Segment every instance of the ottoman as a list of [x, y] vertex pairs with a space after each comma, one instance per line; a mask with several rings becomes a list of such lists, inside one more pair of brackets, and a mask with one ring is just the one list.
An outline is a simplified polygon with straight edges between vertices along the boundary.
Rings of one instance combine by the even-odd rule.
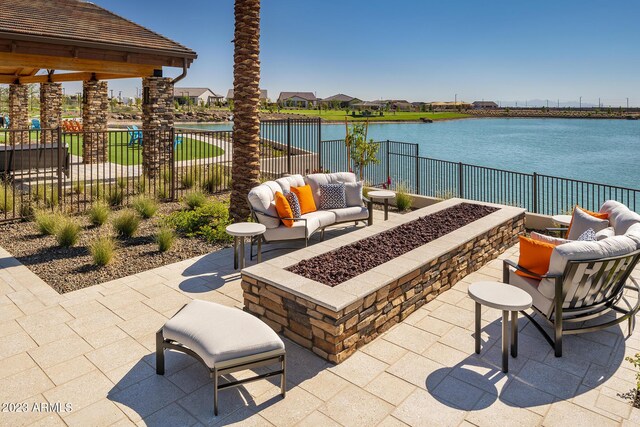
[[[186, 305], [170, 319], [165, 324], [156, 334], [156, 370], [158, 375], [164, 375], [164, 350], [169, 349], [185, 353], [197, 359], [207, 367], [214, 382], [214, 414], [218, 416], [218, 391], [224, 389], [241, 385], [245, 383], [280, 375], [281, 379], [281, 394], [284, 398], [286, 391], [286, 357], [284, 344], [278, 335], [267, 325], [252, 315], [237, 309], [206, 301], [194, 300]], [[245, 379], [220, 384], [220, 376], [239, 371], [273, 365], [278, 365], [274, 370]]]

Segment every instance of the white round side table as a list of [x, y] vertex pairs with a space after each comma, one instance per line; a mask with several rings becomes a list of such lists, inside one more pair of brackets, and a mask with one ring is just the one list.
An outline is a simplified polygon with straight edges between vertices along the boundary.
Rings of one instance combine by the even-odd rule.
[[392, 191], [386, 190], [377, 190], [373, 191], [369, 191], [367, 195], [373, 199], [382, 199], [384, 202], [384, 221], [388, 220], [388, 212], [389, 200], [395, 198], [396, 194]]
[[511, 353], [512, 357], [517, 358], [518, 312], [530, 308], [532, 304], [532, 299], [530, 295], [523, 290], [512, 285], [506, 284], [499, 282], [484, 281], [474, 283], [469, 286], [468, 291], [469, 296], [475, 301], [475, 352], [479, 355], [481, 348], [481, 304], [495, 309], [502, 310], [502, 369], [504, 373], [508, 372], [508, 358], [509, 336], [508, 330], [509, 318], [509, 312], [511, 312]]
[[567, 228], [570, 224], [572, 219], [572, 215], [553, 215], [552, 218], [553, 221], [561, 225], [562, 226], [567, 226]]
[[[226, 227], [226, 232], [230, 235], [234, 237], [234, 269], [238, 269], [238, 264], [240, 264], [240, 269], [245, 268], [245, 237], [253, 238], [253, 237], [262, 235], [266, 231], [266, 227], [263, 224], [246, 222], [241, 222], [232, 224]], [[261, 262], [261, 239], [258, 237], [257, 250], [257, 263]]]

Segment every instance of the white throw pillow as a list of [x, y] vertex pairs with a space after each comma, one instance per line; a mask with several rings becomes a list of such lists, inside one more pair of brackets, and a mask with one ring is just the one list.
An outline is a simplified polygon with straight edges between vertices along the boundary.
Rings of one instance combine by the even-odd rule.
[[571, 241], [563, 238], [559, 238], [542, 234], [535, 232], [531, 232], [530, 237], [534, 240], [555, 245], [555, 246], [571, 242]]
[[576, 240], [585, 232], [589, 229], [592, 229], [596, 233], [610, 226], [608, 219], [599, 219], [589, 214], [578, 207], [576, 207], [573, 213], [571, 226], [569, 231], [568, 240]]
[[615, 236], [615, 231], [613, 227], [608, 227], [596, 233], [596, 240], [599, 241], [604, 239], [607, 238]]
[[345, 182], [345, 187], [346, 207], [352, 207], [356, 206], [361, 207], [363, 204], [363, 180], [358, 182]]

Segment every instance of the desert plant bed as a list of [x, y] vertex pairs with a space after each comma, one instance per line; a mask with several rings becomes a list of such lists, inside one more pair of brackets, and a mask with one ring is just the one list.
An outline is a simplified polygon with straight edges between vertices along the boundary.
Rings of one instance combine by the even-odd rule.
[[468, 224], [497, 211], [496, 207], [467, 203], [461, 203], [454, 206], [417, 219], [318, 256], [301, 261], [287, 269], [291, 272], [333, 287], [359, 275]]
[[[165, 226], [165, 218], [186, 208], [183, 203], [160, 203], [155, 217], [147, 219], [140, 219], [139, 227], [132, 238], [115, 238], [116, 246], [112, 262], [104, 266], [95, 266], [89, 248], [91, 243], [101, 236], [114, 235], [112, 219], [119, 211], [114, 211], [107, 223], [100, 227], [91, 225], [88, 215], [76, 215], [72, 217], [81, 227], [81, 232], [78, 242], [73, 246], [65, 248], [59, 246], [55, 236], [44, 236], [39, 233], [34, 222], [23, 222], [0, 225], [0, 245], [57, 291], [63, 293], [87, 287], [212, 252], [229, 245], [224, 241], [212, 241], [199, 237], [189, 237], [182, 233], [177, 233], [170, 249], [165, 252], [160, 252], [156, 236]], [[228, 199], [228, 195], [220, 195], [215, 200]]]

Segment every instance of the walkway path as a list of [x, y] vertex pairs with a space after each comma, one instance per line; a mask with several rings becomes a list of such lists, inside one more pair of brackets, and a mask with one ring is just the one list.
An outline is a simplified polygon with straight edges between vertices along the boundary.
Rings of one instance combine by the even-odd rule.
[[[212, 416], [212, 386], [205, 369], [186, 355], [169, 353], [166, 376], [156, 376], [154, 368], [155, 333], [164, 322], [193, 297], [242, 308], [242, 296], [238, 273], [232, 270], [232, 255], [229, 249], [62, 295], [58, 294], [5, 251], [0, 249], [0, 402], [51, 404], [71, 404], [71, 412], [0, 413], [0, 425], [13, 427], [21, 425], [220, 425], [335, 426], [472, 425], [485, 426], [540, 425], [640, 425], [640, 413], [619, 396], [634, 387], [634, 372], [623, 358], [640, 350], [640, 328], [625, 342], [620, 328], [565, 339], [565, 357], [556, 359], [547, 344], [527, 321], [521, 321], [519, 356], [511, 361], [508, 377], [500, 371], [500, 312], [488, 309], [483, 312], [483, 339], [486, 345], [480, 357], [473, 354], [473, 302], [465, 295], [468, 284], [476, 280], [500, 279], [502, 261], [496, 260], [471, 275], [366, 346], [341, 365], [333, 367], [310, 352], [287, 340], [289, 394], [281, 401], [276, 384], [264, 381], [221, 392], [220, 417]], [[348, 228], [327, 232], [327, 238], [349, 232]], [[515, 247], [503, 256], [516, 257]]]

